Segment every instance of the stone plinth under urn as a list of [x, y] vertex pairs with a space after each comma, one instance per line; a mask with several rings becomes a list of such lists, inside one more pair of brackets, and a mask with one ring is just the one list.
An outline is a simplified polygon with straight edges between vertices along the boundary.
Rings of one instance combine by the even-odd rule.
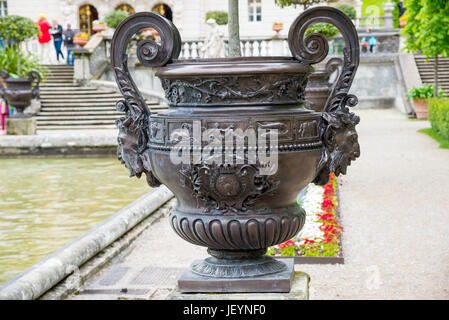
[[[111, 45], [111, 58], [116, 80], [125, 100], [117, 101], [117, 109], [126, 114], [116, 121], [119, 131], [118, 157], [130, 171], [131, 176], [139, 177], [144, 173], [150, 186], [155, 187], [164, 184], [177, 196], [178, 204], [169, 217], [173, 230], [186, 241], [208, 248], [209, 258], [194, 262], [188, 272], [204, 282], [220, 279], [240, 280], [255, 284], [246, 291], [277, 291], [275, 279], [283, 273], [292, 278], [292, 267], [281, 261], [265, 255], [266, 249], [294, 237], [305, 223], [305, 212], [296, 201], [298, 193], [309, 183], [326, 184], [331, 170], [337, 175], [346, 173], [346, 168], [360, 153], [355, 127], [360, 119], [347, 108], [357, 104], [357, 97], [348, 94], [359, 63], [359, 48], [357, 32], [350, 19], [339, 10], [328, 7], [316, 7], [303, 12], [293, 23], [289, 32], [289, 45], [293, 57], [264, 57], [191, 60], [178, 60], [181, 44], [179, 32], [171, 22], [156, 13], [140, 12], [125, 19], [116, 29]], [[326, 102], [323, 113], [305, 109], [305, 91], [310, 74], [314, 71], [311, 65], [321, 62], [329, 52], [327, 39], [319, 34], [304, 35], [307, 28], [317, 22], [333, 23], [339, 29], [345, 41], [344, 60], [342, 71]], [[160, 42], [142, 40], [137, 43], [137, 56], [143, 65], [156, 68], [156, 74], [161, 80], [170, 109], [156, 114], [151, 113], [130, 76], [127, 66], [127, 47], [133, 35], [142, 28], [154, 28], [160, 34]], [[253, 279], [274, 278], [264, 288]], [[233, 292], [232, 286], [222, 287], [213, 290]], [[195, 292], [195, 285], [183, 289]]]

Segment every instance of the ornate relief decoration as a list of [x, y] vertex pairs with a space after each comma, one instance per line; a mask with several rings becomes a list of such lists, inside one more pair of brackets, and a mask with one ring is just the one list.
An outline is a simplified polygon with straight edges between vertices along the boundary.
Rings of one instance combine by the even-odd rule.
[[[247, 129], [254, 130], [255, 138], [270, 138], [270, 130], [274, 129], [278, 130], [278, 152], [288, 152], [300, 150], [322, 149], [323, 144], [321, 140], [319, 127], [321, 120], [318, 116], [306, 117], [306, 118], [292, 114], [288, 117], [278, 118], [271, 116], [254, 115], [250, 118], [240, 117], [238, 121], [217, 121], [216, 117], [188, 118], [171, 119], [170, 116], [162, 116], [160, 114], [150, 119], [150, 137], [148, 145], [150, 150], [167, 151], [173, 150], [175, 144], [181, 141], [190, 141], [191, 151], [201, 151], [210, 142], [202, 138], [204, 131], [208, 129], [218, 129], [224, 142], [228, 134], [234, 137], [239, 137], [245, 140]], [[200, 141], [196, 141], [193, 132], [193, 122], [201, 123], [201, 132]], [[246, 142], [243, 146], [236, 146], [236, 150], [258, 150], [253, 146], [248, 146]], [[258, 129], [268, 130], [264, 133], [259, 133]], [[238, 130], [242, 130], [241, 137]], [[176, 131], [176, 135], [172, 134]]]
[[164, 79], [162, 83], [169, 105], [174, 106], [229, 105], [229, 103], [254, 104], [303, 103], [305, 95], [305, 88], [307, 84], [307, 77], [304, 75], [286, 75], [282, 77], [275, 74], [273, 75], [234, 76], [224, 77], [219, 77], [212, 79], [185, 78], [181, 80]]
[[289, 32], [289, 46], [295, 58], [312, 64], [322, 61], [328, 53], [328, 41], [322, 34], [312, 34], [304, 38], [305, 31], [310, 25], [320, 22], [330, 23], [336, 26], [342, 34], [345, 44], [343, 51], [344, 61], [342, 71], [335, 84], [323, 110], [320, 131], [321, 137], [325, 146], [318, 168], [318, 174], [314, 182], [318, 184], [327, 184], [329, 171], [334, 171], [337, 176], [341, 173], [345, 174], [347, 165], [361, 154], [357, 140], [358, 138], [355, 127], [359, 122], [359, 118], [348, 110], [348, 106], [353, 107], [358, 103], [357, 98], [353, 95], [348, 94], [358, 66], [360, 51], [357, 31], [349, 18], [338, 9], [326, 7], [316, 7], [303, 12], [293, 23]]
[[181, 170], [182, 177], [181, 182], [184, 186], [191, 189], [194, 197], [205, 202], [206, 213], [215, 210], [223, 214], [229, 214], [236, 213], [250, 209], [257, 199], [263, 195], [272, 194], [279, 185], [279, 181], [270, 176], [258, 174], [258, 170], [256, 166], [247, 164], [241, 165], [210, 165], [202, 164], [188, 167]]

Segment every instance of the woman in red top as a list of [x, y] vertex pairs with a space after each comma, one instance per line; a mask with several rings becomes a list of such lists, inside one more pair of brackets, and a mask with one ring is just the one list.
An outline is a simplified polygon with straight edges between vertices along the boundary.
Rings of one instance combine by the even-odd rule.
[[41, 14], [39, 19], [37, 23], [39, 27], [40, 32], [39, 30], [38, 40], [41, 45], [40, 46], [40, 57], [41, 63], [49, 63], [48, 58], [50, 56], [50, 52], [51, 46], [50, 47], [51, 36], [49, 30], [51, 29], [51, 25], [50, 24], [47, 20], [45, 16]]

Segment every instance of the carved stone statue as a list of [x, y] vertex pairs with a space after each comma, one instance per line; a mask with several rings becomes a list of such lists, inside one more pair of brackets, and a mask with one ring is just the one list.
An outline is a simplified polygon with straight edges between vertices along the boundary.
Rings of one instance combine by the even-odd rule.
[[223, 32], [220, 30], [219, 26], [213, 18], [209, 18], [206, 22], [212, 29], [206, 41], [204, 46], [200, 48], [201, 58], [221, 58], [225, 57], [224, 36]]

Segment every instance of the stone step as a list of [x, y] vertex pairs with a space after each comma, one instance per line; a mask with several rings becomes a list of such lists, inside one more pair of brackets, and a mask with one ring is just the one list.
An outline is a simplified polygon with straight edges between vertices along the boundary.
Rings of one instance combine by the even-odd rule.
[[36, 119], [39, 123], [39, 121], [73, 121], [73, 122], [82, 120], [82, 121], [86, 120], [90, 120], [94, 121], [99, 120], [99, 121], [106, 120], [111, 120], [115, 121], [118, 118], [117, 115], [111, 114], [113, 115], [104, 114], [106, 115], [81, 115], [73, 116], [69, 115], [57, 116], [46, 116], [38, 115], [37, 114]]
[[[86, 107], [105, 106], [112, 106], [115, 108], [115, 101], [107, 102], [109, 101], [101, 102], [103, 101], [96, 102], [98, 101], [94, 101], [90, 102], [64, 102], [63, 104], [59, 103], [53, 103], [53, 102], [42, 104], [42, 106], [47, 107]], [[157, 102], [153, 101], [148, 101], [147, 104], [152, 106], [158, 104]]]
[[40, 95], [41, 99], [60, 99], [64, 97], [79, 98], [83, 97], [94, 98], [99, 97], [97, 98], [112, 97], [122, 97], [121, 95], [115, 92], [110, 92], [88, 91], [83, 91], [79, 90], [81, 91], [67, 91], [49, 92], [41, 93]]
[[39, 131], [52, 130], [82, 130], [103, 129], [117, 129], [117, 128], [114, 123], [114, 125], [63, 125], [59, 126], [49, 125], [45, 125], [43, 126], [38, 124], [37, 127]]
[[[434, 72], [434, 66], [426, 66], [424, 67], [419, 67], [417, 68], [421, 71], [428, 72]], [[449, 71], [449, 66], [443, 68], [439, 67], [438, 70], [438, 71], [445, 72]]]
[[[433, 65], [435, 60], [433, 59], [429, 59], [428, 61], [424, 59], [417, 59], [415, 58], [416, 63], [419, 64], [431, 64]], [[449, 59], [441, 60], [440, 58], [438, 61], [438, 64], [446, 65], [449, 64]]]
[[69, 78], [73, 79], [74, 75], [73, 73], [47, 73], [47, 79], [60, 78], [60, 77], [65, 78]]
[[[66, 112], [70, 113], [85, 112], [101, 112], [116, 111], [115, 105], [114, 107], [109, 106], [103, 107], [99, 106], [95, 107], [48, 107], [42, 106], [41, 110], [40, 110], [39, 114], [49, 112]], [[123, 114], [125, 113], [120, 113]]]
[[125, 114], [114, 110], [94, 110], [78, 111], [80, 110], [72, 111], [61, 110], [57, 111], [50, 111], [44, 110], [46, 111], [41, 111], [37, 116], [37, 117], [41, 117], [46, 116], [44, 117], [61, 116], [93, 116], [112, 115], [117, 116], [119, 117], [124, 115]]
[[71, 66], [63, 66], [65, 65], [57, 66], [52, 66], [44, 65], [44, 66], [47, 70], [54, 71], [74, 71], [74, 68]]
[[43, 85], [56, 84], [61, 86], [62, 85], [70, 85], [74, 84], [78, 86], [78, 84], [77, 84], [71, 80], [49, 80], [47, 79], [44, 83], [43, 81]]
[[[445, 76], [438, 76], [438, 80], [440, 80], [440, 82], [448, 81], [449, 79], [449, 75]], [[421, 75], [421, 80], [432, 80], [436, 77], [432, 76], [427, 76]]]
[[67, 87], [68, 88], [74, 88], [72, 87], [80, 88], [79, 84], [75, 83], [46, 83], [48, 82], [40, 84], [40, 88], [51, 88], [56, 87], [63, 88]]
[[[426, 68], [418, 67], [418, 72], [419, 70], [420, 74], [422, 73], [434, 73], [434, 69], [432, 65], [432, 67]], [[446, 68], [438, 68], [438, 73], [445, 73], [449, 72], [449, 66]]]
[[52, 87], [47, 87], [43, 86], [45, 87], [40, 87], [40, 91], [45, 93], [46, 94], [63, 94], [67, 93], [72, 94], [77, 92], [79, 93], [88, 91], [90, 92], [95, 91], [98, 89], [94, 87], [89, 87], [71, 86], [67, 87], [61, 86], [57, 87], [51, 86]]
[[[103, 110], [116, 110], [115, 105], [114, 103], [114, 106], [87, 106], [89, 107], [83, 106], [69, 107], [64, 105], [60, 106], [50, 106], [50, 107], [43, 105], [41, 108], [41, 112], [47, 111], [51, 112], [58, 111], [62, 111], [73, 112], [77, 111], [96, 110], [100, 111]], [[168, 107], [163, 105], [147, 104], [151, 106], [151, 110], [168, 110]]]
[[63, 106], [70, 107], [79, 107], [84, 106], [84, 107], [103, 106], [111, 106], [115, 107], [115, 104], [112, 102], [89, 102], [81, 103], [75, 102], [72, 102], [68, 103], [62, 103], [64, 104], [58, 103], [47, 103], [43, 104], [43, 106], [48, 107], [65, 107]]
[[87, 96], [74, 97], [68, 96], [64, 99], [61, 95], [57, 98], [45, 98], [41, 97], [41, 103], [44, 105], [49, 104], [47, 103], [53, 104], [57, 103], [61, 104], [70, 103], [84, 103], [101, 102], [105, 102], [116, 103], [119, 98], [120, 100], [121, 96], [104, 96], [100, 97], [96, 96], [89, 96], [85, 95]]
[[77, 120], [59, 121], [61, 120], [55, 121], [41, 120], [37, 119], [37, 125], [40, 126], [45, 126], [49, 125], [54, 126], [72, 126], [93, 125], [107, 125], [114, 126], [115, 128], [115, 123], [112, 119], [110, 120]]
[[54, 76], [47, 76], [46, 81], [60, 81], [64, 80], [69, 82], [73, 82], [73, 76], [71, 75], [56, 75], [58, 76], [52, 75]]

